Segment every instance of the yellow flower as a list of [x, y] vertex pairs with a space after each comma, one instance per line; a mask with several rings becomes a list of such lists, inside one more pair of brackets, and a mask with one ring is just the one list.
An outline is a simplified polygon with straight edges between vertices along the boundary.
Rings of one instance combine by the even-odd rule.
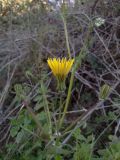
[[48, 58], [47, 63], [48, 61], [48, 64], [52, 71], [55, 77], [59, 79], [60, 80], [64, 80], [68, 74], [71, 69], [72, 65], [73, 65], [74, 59], [68, 59], [68, 60], [65, 58], [59, 59], [61, 58], [55, 58], [51, 59], [53, 58]]

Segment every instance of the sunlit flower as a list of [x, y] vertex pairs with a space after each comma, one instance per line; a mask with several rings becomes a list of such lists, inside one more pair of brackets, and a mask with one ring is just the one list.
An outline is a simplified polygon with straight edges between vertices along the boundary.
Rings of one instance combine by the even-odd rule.
[[47, 60], [49, 66], [51, 69], [55, 77], [56, 77], [61, 80], [64, 80], [67, 75], [69, 72], [73, 64], [74, 60], [75, 59], [71, 59], [67, 60], [66, 58], [59, 59], [61, 58], [52, 58], [54, 59], [50, 58]]
[[48, 64], [52, 71], [54, 75], [57, 79], [59, 82], [60, 83], [63, 81], [65, 81], [66, 77], [71, 69], [72, 66], [74, 62], [74, 59], [68, 59], [68, 60], [65, 58], [59, 59], [61, 58], [55, 58], [51, 59], [53, 58], [48, 58], [47, 63], [48, 61]]

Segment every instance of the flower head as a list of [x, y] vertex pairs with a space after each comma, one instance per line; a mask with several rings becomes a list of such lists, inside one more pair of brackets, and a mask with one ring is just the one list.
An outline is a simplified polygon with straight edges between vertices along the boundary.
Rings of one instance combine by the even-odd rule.
[[74, 59], [68, 59], [68, 60], [65, 58], [59, 59], [61, 58], [55, 58], [51, 59], [53, 58], [48, 58], [47, 63], [48, 61], [48, 64], [52, 71], [55, 77], [57, 78], [58, 82], [58, 89], [59, 87], [62, 91], [65, 87], [65, 81], [66, 77], [71, 69], [72, 66], [74, 62]]
[[74, 59], [70, 59], [68, 60], [65, 58], [59, 59], [61, 58], [52, 58], [54, 59], [50, 58], [47, 60], [49, 66], [51, 69], [55, 77], [59, 79], [60, 80], [64, 80], [68, 74], [71, 69], [72, 65], [73, 65]]

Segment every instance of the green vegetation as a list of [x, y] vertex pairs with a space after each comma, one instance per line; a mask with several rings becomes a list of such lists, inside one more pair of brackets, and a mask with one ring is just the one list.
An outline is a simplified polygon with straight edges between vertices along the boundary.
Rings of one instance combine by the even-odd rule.
[[120, 84], [119, 75], [120, 65], [119, 46], [120, 32], [119, 16], [120, 6], [119, 1], [107, 0], [82, 0], [76, 0], [74, 4], [67, 1], [62, 2], [57, 6], [58, 2], [48, 2], [44, 0], [28, 1], [1, 1], [0, 2], [0, 160], [120, 160]]

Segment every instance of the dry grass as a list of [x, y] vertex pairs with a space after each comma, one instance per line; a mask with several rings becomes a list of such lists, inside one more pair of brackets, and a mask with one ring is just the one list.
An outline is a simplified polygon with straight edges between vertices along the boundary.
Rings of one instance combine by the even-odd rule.
[[[67, 144], [76, 128], [80, 128], [83, 121], [87, 123], [87, 127], [91, 127], [96, 138], [99, 135], [100, 142], [104, 147], [108, 141], [107, 138], [102, 140], [102, 135], [109, 136], [110, 134], [119, 136], [120, 131], [119, 126], [119, 101], [115, 103], [114, 98], [119, 100], [120, 96], [120, 77], [119, 73], [120, 67], [120, 17], [119, 13], [120, 9], [119, 5], [119, 1], [104, 1], [96, 0], [96, 1], [78, 5], [71, 9], [66, 10], [66, 20], [70, 50], [72, 57], [77, 57], [81, 51], [81, 49], [84, 45], [87, 55], [83, 62], [81, 67], [76, 70], [73, 89], [72, 88], [71, 100], [65, 121], [65, 125], [71, 127], [72, 130], [61, 140], [61, 144], [63, 145]], [[0, 42], [0, 112], [1, 116], [0, 121], [1, 128], [0, 129], [0, 143], [5, 145], [11, 141], [10, 132], [11, 126], [9, 123], [11, 119], [18, 116], [23, 107], [22, 102], [16, 105], [14, 100], [15, 96], [14, 87], [16, 83], [24, 84], [30, 87], [32, 89], [27, 93], [27, 97], [30, 99], [32, 108], [34, 109], [35, 105], [33, 98], [37, 94], [36, 91], [39, 87], [38, 83], [44, 73], [48, 79], [44, 83], [51, 89], [48, 96], [53, 98], [59, 96], [55, 89], [54, 80], [45, 73], [43, 72], [49, 72], [47, 66], [46, 61], [48, 57], [67, 56], [67, 50], [64, 29], [64, 24], [59, 13], [59, 12], [44, 10], [46, 9], [38, 7], [28, 7], [25, 11], [18, 15], [15, 10], [8, 10], [4, 15], [1, 11]], [[106, 83], [111, 86], [111, 93], [107, 100], [103, 102], [99, 102], [99, 93], [101, 86]], [[96, 124], [96, 117], [103, 117], [109, 114], [109, 112], [113, 112], [118, 117], [112, 120], [113, 124], [107, 120], [104, 124], [104, 119], [100, 124]], [[94, 21], [98, 17], [102, 17], [105, 21], [105, 23], [99, 27], [93, 26]], [[85, 39], [88, 34], [91, 22], [92, 25], [90, 33], [89, 45], [85, 43]], [[55, 123], [56, 116], [58, 112], [57, 108], [54, 110], [51, 109], [53, 113], [53, 123]], [[14, 6], [18, 3], [21, 5], [22, 1], [14, 1]], [[111, 130], [106, 133], [106, 126], [108, 126]], [[67, 88], [69, 84], [69, 79], [67, 79]], [[27, 76], [26, 72], [32, 74]], [[66, 96], [66, 92], [63, 98], [63, 100]], [[35, 6], [40, 3], [36, 2]], [[6, 2], [9, 7], [9, 4]], [[98, 138], [96, 142], [98, 142]], [[98, 150], [99, 146], [97, 146]]]

